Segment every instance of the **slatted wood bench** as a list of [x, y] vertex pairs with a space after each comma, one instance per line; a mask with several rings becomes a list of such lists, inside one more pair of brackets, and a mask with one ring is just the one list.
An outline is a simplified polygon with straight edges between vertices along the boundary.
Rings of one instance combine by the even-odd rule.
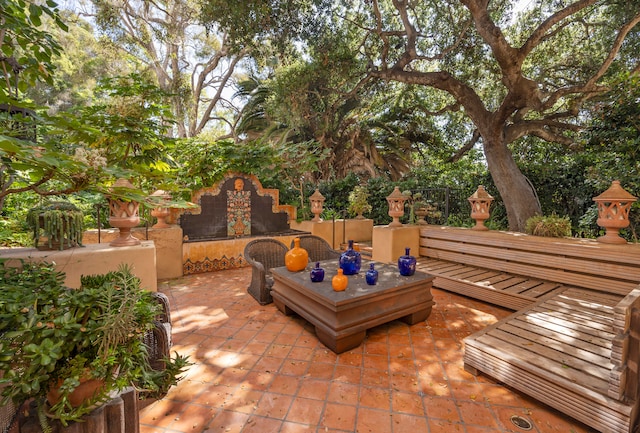
[[625, 296], [640, 282], [640, 246], [602, 244], [594, 240], [580, 239], [548, 238], [511, 232], [477, 231], [471, 229], [428, 225], [421, 229], [418, 268], [435, 276], [433, 286], [515, 310], [519, 310], [542, 298], [564, 290], [565, 286], [577, 286]]
[[436, 276], [434, 286], [520, 311], [465, 339], [464, 368], [475, 374], [482, 372], [602, 432], [627, 433], [638, 430], [640, 341], [640, 245], [608, 245], [589, 240], [545, 238], [515, 233], [474, 231], [469, 229], [429, 226], [421, 229], [419, 268]]

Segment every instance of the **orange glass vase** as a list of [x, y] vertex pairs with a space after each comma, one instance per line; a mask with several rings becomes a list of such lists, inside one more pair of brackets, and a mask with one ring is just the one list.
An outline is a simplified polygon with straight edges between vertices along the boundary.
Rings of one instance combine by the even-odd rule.
[[348, 284], [348, 278], [347, 276], [343, 274], [343, 270], [340, 268], [336, 271], [338, 272], [332, 279], [332, 286], [334, 291], [343, 291], [347, 288]]
[[294, 247], [285, 254], [285, 265], [288, 270], [292, 272], [296, 272], [301, 271], [305, 269], [308, 263], [308, 253], [305, 249], [300, 247], [300, 239], [295, 237], [294, 242]]

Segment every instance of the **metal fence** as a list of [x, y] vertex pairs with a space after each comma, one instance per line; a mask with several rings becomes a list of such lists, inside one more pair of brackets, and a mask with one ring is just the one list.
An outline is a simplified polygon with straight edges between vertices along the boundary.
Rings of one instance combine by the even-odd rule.
[[428, 223], [444, 225], [448, 221], [450, 216], [457, 216], [463, 219], [469, 217], [469, 205], [467, 199], [468, 194], [461, 189], [446, 187], [440, 187], [417, 190], [416, 192], [422, 193], [422, 200], [435, 207], [435, 214], [428, 215], [426, 219]]

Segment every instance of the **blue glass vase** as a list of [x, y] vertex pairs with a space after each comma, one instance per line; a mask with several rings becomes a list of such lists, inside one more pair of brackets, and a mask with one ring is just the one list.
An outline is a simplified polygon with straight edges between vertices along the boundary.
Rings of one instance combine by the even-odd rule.
[[402, 276], [410, 276], [414, 274], [416, 269], [416, 264], [417, 260], [414, 256], [410, 255], [410, 248], [406, 247], [405, 250], [405, 255], [400, 256], [398, 259], [398, 267], [399, 271]]
[[316, 262], [315, 267], [310, 272], [310, 278], [312, 282], [322, 282], [324, 278], [325, 274], [325, 273], [324, 269], [320, 267], [320, 262]]
[[357, 274], [360, 270], [361, 266], [361, 254], [357, 251], [353, 249], [353, 240], [349, 240], [347, 250], [342, 253], [339, 259], [339, 263], [340, 267], [345, 275], [353, 275]]
[[378, 277], [378, 272], [374, 267], [374, 263], [370, 263], [370, 268], [365, 274], [366, 283], [369, 285], [374, 285], [377, 283]]

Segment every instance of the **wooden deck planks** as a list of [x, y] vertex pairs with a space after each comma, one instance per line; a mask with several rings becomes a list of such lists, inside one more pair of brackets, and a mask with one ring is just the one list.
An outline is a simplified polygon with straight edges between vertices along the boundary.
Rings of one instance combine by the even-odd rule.
[[[480, 370], [604, 432], [628, 433], [638, 407], [636, 403], [629, 405], [609, 397], [611, 384], [612, 360], [612, 342], [615, 336], [613, 325], [616, 300], [621, 301], [622, 297], [603, 294], [584, 289], [568, 287], [562, 292], [540, 301], [465, 339], [465, 368]], [[594, 413], [602, 418], [594, 419]]]
[[539, 299], [564, 289], [562, 284], [544, 281], [539, 279], [510, 274], [506, 272], [459, 264], [442, 260], [420, 257], [418, 260], [417, 269], [435, 275], [434, 287], [438, 287], [515, 310], [525, 307]]
[[475, 373], [481, 371], [571, 416], [604, 433], [637, 433], [640, 408], [640, 263], [640, 245], [608, 245], [591, 240], [546, 238], [507, 232], [485, 231], [427, 225], [420, 229], [419, 268], [435, 276], [433, 286], [519, 311], [512, 315], [466, 338], [464, 356], [465, 368]]
[[533, 278], [616, 293], [624, 296], [632, 290], [640, 279], [640, 248], [623, 248], [585, 240], [548, 238], [505, 232], [482, 233], [460, 228], [428, 226], [420, 229], [420, 255], [431, 259], [456, 263]]
[[571, 382], [576, 383], [601, 394], [606, 394], [608, 389], [608, 375], [604, 368], [575, 357], [566, 351], [552, 349], [522, 337], [498, 329], [477, 339], [478, 343], [497, 349], [505, 356], [510, 356], [532, 366], [539, 368], [546, 373], [547, 378], [561, 377]]
[[637, 407], [623, 404], [592, 391], [582, 389], [567, 381], [561, 380], [550, 380], [548, 374], [528, 365], [521, 366], [516, 359], [506, 359], [500, 354], [483, 345], [476, 346], [470, 343], [465, 346], [465, 368], [472, 370], [477, 369], [526, 394], [555, 408], [568, 415], [597, 429], [602, 432], [613, 433], [629, 433], [631, 421], [636, 418], [635, 414]]
[[543, 283], [541, 281], [533, 279], [527, 279], [520, 283], [504, 289], [505, 292], [522, 294], [522, 293], [533, 289]]
[[522, 292], [519, 294], [535, 299], [539, 299], [545, 296], [553, 294], [560, 291], [564, 290], [564, 285], [558, 283], [550, 282], [544, 282], [528, 290]]

